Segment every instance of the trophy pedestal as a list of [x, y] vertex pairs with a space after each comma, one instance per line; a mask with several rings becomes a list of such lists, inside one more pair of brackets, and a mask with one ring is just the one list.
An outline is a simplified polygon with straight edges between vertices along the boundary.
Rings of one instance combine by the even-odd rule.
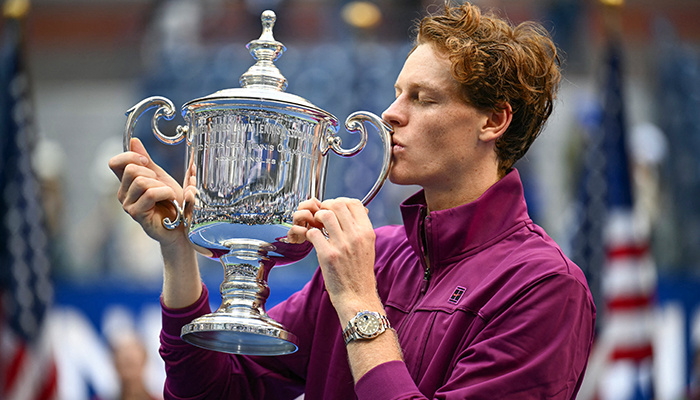
[[265, 313], [265, 302], [269, 295], [269, 288], [267, 284], [267, 277], [275, 262], [269, 258], [258, 255], [258, 266], [250, 264], [250, 258], [234, 251], [220, 257], [225, 270], [225, 278], [221, 286], [222, 303], [217, 311], [197, 318], [182, 328], [180, 337], [186, 342], [206, 349], [235, 354], [268, 356], [290, 354], [298, 349], [298, 338]]
[[298, 349], [296, 336], [285, 330], [283, 326], [266, 316], [244, 315], [239, 316], [229, 312], [222, 312], [218, 311], [196, 319], [182, 328], [182, 339], [189, 343], [206, 349], [235, 354], [273, 356], [293, 353]]

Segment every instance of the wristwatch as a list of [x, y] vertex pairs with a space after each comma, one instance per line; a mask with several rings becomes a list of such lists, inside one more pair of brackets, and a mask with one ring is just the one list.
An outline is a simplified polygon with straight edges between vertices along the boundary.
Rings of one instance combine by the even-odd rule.
[[343, 338], [346, 345], [354, 340], [363, 339], [373, 339], [391, 327], [387, 317], [376, 312], [364, 310], [359, 312], [349, 321], [343, 332]]

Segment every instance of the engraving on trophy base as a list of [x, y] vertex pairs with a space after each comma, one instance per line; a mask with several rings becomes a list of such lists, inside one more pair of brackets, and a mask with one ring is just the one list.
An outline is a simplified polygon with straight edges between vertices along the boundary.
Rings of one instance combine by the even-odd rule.
[[187, 342], [206, 349], [235, 354], [260, 355], [280, 355], [293, 353], [298, 349], [296, 336], [286, 330], [280, 325], [266, 316], [239, 316], [221, 313], [217, 312], [196, 319], [182, 328], [181, 337]]

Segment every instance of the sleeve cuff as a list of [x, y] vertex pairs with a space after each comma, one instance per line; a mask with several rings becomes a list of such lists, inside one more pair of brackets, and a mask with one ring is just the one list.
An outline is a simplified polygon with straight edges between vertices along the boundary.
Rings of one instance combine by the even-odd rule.
[[188, 307], [175, 309], [165, 306], [161, 297], [160, 301], [162, 310], [162, 329], [161, 333], [163, 338], [173, 340], [180, 341], [180, 335], [182, 327], [190, 322], [195, 318], [210, 313], [211, 311], [208, 299], [209, 299], [208, 289], [204, 283], [202, 283], [202, 293], [199, 299], [194, 303]]
[[424, 398], [424, 396], [420, 393], [407, 368], [403, 361], [391, 361], [379, 365], [367, 372], [356, 384], [355, 389], [358, 399], [390, 399], [403, 398], [407, 395], [412, 396], [417, 396], [412, 398]]

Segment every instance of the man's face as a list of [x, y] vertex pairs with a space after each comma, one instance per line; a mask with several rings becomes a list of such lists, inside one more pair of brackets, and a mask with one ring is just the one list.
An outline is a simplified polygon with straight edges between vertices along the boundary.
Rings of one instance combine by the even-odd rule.
[[480, 129], [486, 122], [488, 115], [467, 104], [461, 97], [459, 84], [451, 75], [449, 61], [430, 44], [420, 44], [407, 59], [395, 83], [396, 99], [381, 116], [394, 128], [392, 153], [393, 163], [389, 178], [393, 183], [405, 185], [419, 185], [427, 190], [448, 191], [469, 183], [469, 177], [479, 173], [485, 157], [489, 154], [478, 136]]

